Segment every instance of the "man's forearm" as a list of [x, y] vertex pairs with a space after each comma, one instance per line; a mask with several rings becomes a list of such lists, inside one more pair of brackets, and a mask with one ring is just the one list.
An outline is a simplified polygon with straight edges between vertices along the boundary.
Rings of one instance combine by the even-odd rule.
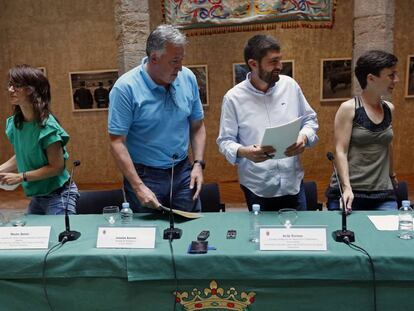
[[191, 141], [193, 156], [194, 160], [203, 160], [204, 158], [205, 147], [206, 141], [206, 132], [205, 127], [203, 122], [199, 127], [193, 130], [191, 134]]
[[127, 149], [123, 142], [111, 142], [111, 152], [115, 160], [117, 165], [121, 172], [129, 182], [135, 191], [143, 184], [142, 180], [140, 179], [136, 171], [131, 158]]

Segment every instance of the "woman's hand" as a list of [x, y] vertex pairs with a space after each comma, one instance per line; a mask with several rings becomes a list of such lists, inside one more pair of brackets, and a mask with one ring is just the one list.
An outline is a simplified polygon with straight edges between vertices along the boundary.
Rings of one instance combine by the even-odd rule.
[[0, 183], [3, 184], [10, 185], [14, 185], [23, 182], [23, 174], [19, 173], [0, 173]]

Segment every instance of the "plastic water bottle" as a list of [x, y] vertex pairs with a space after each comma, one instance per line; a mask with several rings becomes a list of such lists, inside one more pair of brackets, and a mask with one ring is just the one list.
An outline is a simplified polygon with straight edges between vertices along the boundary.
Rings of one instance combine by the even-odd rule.
[[131, 224], [133, 219], [133, 212], [128, 202], [124, 202], [123, 204], [122, 202], [122, 208], [120, 212], [121, 218], [121, 223], [124, 224]]
[[259, 241], [259, 236], [260, 216], [260, 205], [258, 204], [253, 204], [252, 206], [252, 210], [249, 215], [250, 217], [249, 222], [250, 220], [249, 240], [254, 243], [258, 243]]
[[413, 237], [412, 233], [413, 227], [413, 214], [412, 216], [413, 211], [411, 207], [410, 206], [410, 201], [408, 200], [403, 200], [402, 202], [402, 206], [399, 210], [398, 216], [399, 218], [399, 224], [398, 228], [399, 232], [399, 238], [404, 239], [412, 239]]

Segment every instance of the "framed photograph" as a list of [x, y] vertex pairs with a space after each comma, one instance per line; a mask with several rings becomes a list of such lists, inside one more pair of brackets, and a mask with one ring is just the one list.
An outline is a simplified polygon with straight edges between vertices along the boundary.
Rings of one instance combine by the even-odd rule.
[[46, 68], [44, 67], [37, 67], [37, 70], [38, 68], [41, 72], [42, 70], [42, 72], [46, 77], [47, 75]]
[[[233, 63], [233, 85], [235, 85], [241, 82], [246, 79], [246, 77], [247, 73], [251, 71], [250, 70], [248, 66], [244, 63]], [[292, 60], [282, 60], [283, 68], [280, 74], [286, 75], [291, 77], [294, 78], [294, 61]]]
[[72, 106], [74, 112], [89, 111], [103, 111], [108, 110], [109, 104], [109, 93], [118, 76], [118, 71], [115, 69], [111, 69], [107, 70], [88, 71], [72, 72], [69, 73], [69, 78], [71, 90]]
[[208, 83], [208, 66], [206, 65], [186, 65], [187, 69], [188, 68], [195, 74], [197, 81], [199, 89], [200, 98], [203, 105], [204, 106], [208, 106], [209, 104]]
[[336, 58], [332, 59], [321, 59], [321, 80], [320, 101], [343, 101], [347, 100], [352, 97], [351, 83], [352, 77], [352, 73], [351, 58]]
[[406, 81], [406, 92], [405, 96], [409, 98], [414, 98], [414, 55], [409, 55], [407, 59]]

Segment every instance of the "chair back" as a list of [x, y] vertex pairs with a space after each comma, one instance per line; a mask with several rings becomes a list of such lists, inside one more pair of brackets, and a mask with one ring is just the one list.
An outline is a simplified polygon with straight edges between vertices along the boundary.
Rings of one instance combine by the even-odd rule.
[[123, 201], [123, 194], [121, 189], [117, 189], [113, 190], [100, 190], [98, 191], [94, 190], [90, 190], [80, 191], [80, 198], [78, 199], [76, 208], [77, 214], [101, 214], [104, 207], [107, 206], [117, 206], [121, 209]]
[[315, 211], [318, 210], [322, 210], [322, 203], [319, 203], [318, 200], [317, 186], [316, 182], [313, 181], [303, 182], [305, 193], [307, 206], [307, 210]]
[[202, 189], [200, 193], [200, 196], [202, 212], [220, 212], [220, 211], [224, 212], [225, 210], [225, 205], [221, 203], [220, 198], [220, 196], [219, 187], [217, 183], [205, 183], [207, 184], [203, 184]]
[[394, 191], [396, 196], [398, 207], [398, 208], [402, 206], [402, 200], [408, 200], [408, 186], [406, 181], [399, 181], [398, 184], [398, 188], [395, 188]]

